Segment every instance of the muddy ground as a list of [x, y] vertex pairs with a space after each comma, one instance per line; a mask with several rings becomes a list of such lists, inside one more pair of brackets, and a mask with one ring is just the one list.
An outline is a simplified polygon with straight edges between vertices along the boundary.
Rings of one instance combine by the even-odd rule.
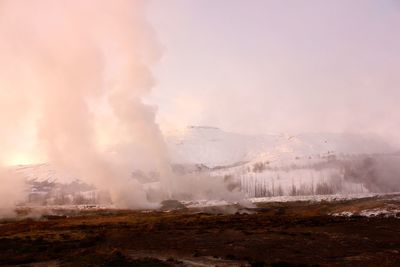
[[[107, 210], [55, 213], [35, 219], [4, 220], [0, 222], [0, 265], [17, 266], [400, 266], [400, 218], [379, 216], [370, 218], [358, 216], [342, 217], [328, 215], [335, 212], [350, 211], [379, 207], [383, 205], [399, 205], [398, 201], [379, 198], [370, 198], [350, 201], [312, 203], [304, 202], [278, 203], [264, 203], [251, 210], [240, 210], [235, 214], [225, 214], [225, 207], [210, 208], [184, 209], [166, 212], [157, 211], [147, 212], [116, 210]], [[232, 213], [231, 206], [228, 213]]]

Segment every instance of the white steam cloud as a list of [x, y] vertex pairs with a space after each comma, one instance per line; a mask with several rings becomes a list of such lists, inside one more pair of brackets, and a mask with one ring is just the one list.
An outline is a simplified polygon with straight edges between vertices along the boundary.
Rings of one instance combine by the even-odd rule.
[[121, 207], [142, 208], [151, 206], [140, 184], [131, 178], [131, 173], [135, 166], [159, 170], [164, 194], [167, 198], [169, 192], [168, 181], [171, 177], [164, 140], [158, 127], [154, 122], [155, 112], [153, 108], [142, 103], [142, 97], [149, 93], [154, 82], [148, 66], [159, 60], [161, 50], [152, 29], [144, 17], [145, 5], [142, 1], [122, 0], [80, 0], [40, 0], [34, 1], [12, 0], [0, 0], [0, 161], [0, 197], [2, 209], [11, 208], [20, 198], [19, 189], [23, 190], [23, 184], [14, 174], [11, 178], [5, 167], [10, 157], [20, 151], [49, 162], [60, 168], [67, 169], [98, 188], [109, 191], [114, 202]]
[[[161, 49], [153, 30], [145, 18], [146, 8], [145, 2], [134, 0], [67, 0], [39, 0], [35, 1], [13, 0], [0, 0], [0, 185], [0, 210], [4, 211], [2, 215], [10, 215], [16, 204], [21, 202], [26, 194], [24, 178], [18, 176], [7, 167], [11, 163], [23, 161], [34, 162], [48, 162], [55, 168], [72, 174], [100, 190], [109, 192], [113, 204], [121, 208], [150, 208], [158, 206], [158, 202], [173, 197], [178, 199], [197, 198], [242, 198], [240, 193], [228, 190], [223, 179], [188, 175], [173, 176], [162, 134], [155, 122], [155, 109], [143, 103], [141, 99], [150, 92], [154, 82], [149, 67], [161, 57]], [[135, 170], [159, 173], [159, 184], [150, 190], [131, 176]]]

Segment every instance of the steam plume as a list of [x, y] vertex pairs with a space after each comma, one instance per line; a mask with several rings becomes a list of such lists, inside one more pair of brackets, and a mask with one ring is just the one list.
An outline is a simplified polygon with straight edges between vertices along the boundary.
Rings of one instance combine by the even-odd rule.
[[[148, 66], [159, 60], [161, 50], [152, 29], [144, 17], [145, 5], [142, 1], [122, 0], [80, 0], [40, 0], [34, 1], [12, 0], [0, 0], [0, 120], [1, 130], [0, 134], [1, 158], [4, 163], [20, 141], [27, 138], [27, 132], [34, 136], [34, 152], [45, 156], [46, 160], [62, 168], [67, 169], [86, 181], [94, 184], [97, 188], [110, 190], [115, 203], [122, 207], [138, 208], [151, 206], [140, 184], [131, 179], [130, 174], [136, 164], [143, 168], [156, 169], [161, 173], [164, 195], [168, 194], [169, 165], [162, 136], [154, 120], [155, 113], [153, 108], [142, 103], [142, 97], [149, 93], [154, 83]], [[0, 194], [15, 185], [16, 181], [5, 174], [0, 167]]]

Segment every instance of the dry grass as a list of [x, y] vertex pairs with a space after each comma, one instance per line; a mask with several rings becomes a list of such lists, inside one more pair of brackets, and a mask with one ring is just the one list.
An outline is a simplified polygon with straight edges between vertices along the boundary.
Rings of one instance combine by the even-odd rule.
[[332, 217], [328, 215], [333, 212], [380, 207], [387, 204], [398, 205], [395, 200], [371, 198], [367, 199], [326, 203], [309, 203], [303, 202], [259, 204], [255, 214], [209, 214], [200, 209], [169, 212], [107, 211], [98, 211], [82, 212], [71, 217], [53, 216], [36, 220], [28, 219], [4, 222], [0, 226], [0, 265], [25, 264], [37, 262], [51, 262], [66, 266], [182, 266], [188, 262], [203, 262], [212, 259], [222, 266], [239, 266], [243, 264], [258, 266], [301, 264], [310, 265], [317, 264], [325, 266], [347, 266], [367, 265], [396, 266], [400, 261], [400, 220], [393, 218]]

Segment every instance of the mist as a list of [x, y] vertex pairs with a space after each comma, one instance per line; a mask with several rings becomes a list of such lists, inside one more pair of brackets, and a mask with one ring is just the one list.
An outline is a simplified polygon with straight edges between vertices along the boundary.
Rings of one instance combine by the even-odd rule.
[[130, 175], [135, 165], [146, 169], [155, 169], [161, 173], [164, 194], [168, 194], [169, 165], [161, 132], [154, 121], [155, 109], [142, 103], [142, 97], [149, 93], [154, 83], [149, 67], [161, 57], [161, 50], [154, 32], [144, 17], [145, 4], [141, 1], [118, 0], [114, 1], [53, 1], [49, 0], [29, 1], [2, 1], [0, 3], [0, 56], [1, 156], [2, 162], [0, 187], [2, 208], [10, 207], [19, 200], [18, 191], [21, 187], [16, 176], [3, 171], [11, 155], [21, 152], [28, 154], [32, 162], [45, 160], [58, 168], [67, 170], [88, 183], [94, 184], [98, 189], [109, 191], [113, 201], [118, 207], [147, 208], [155, 205], [148, 202], [140, 184], [132, 179]]
[[346, 163], [345, 166], [345, 170], [344, 179], [364, 184], [369, 191], [374, 192], [399, 192], [400, 188], [400, 168], [399, 164], [400, 160], [400, 155], [398, 152], [393, 154], [374, 155], [368, 156], [362, 156]]
[[[62, 172], [67, 172], [102, 191], [107, 191], [117, 208], [154, 208], [164, 199], [203, 198], [242, 199], [244, 194], [228, 191], [222, 177], [217, 178], [191, 174], [178, 175], [172, 171], [168, 150], [161, 130], [172, 130], [189, 125], [215, 126], [237, 133], [281, 133], [294, 134], [312, 132], [371, 134], [385, 139], [388, 143], [399, 145], [398, 111], [397, 104], [399, 81], [397, 73], [400, 55], [397, 48], [400, 40], [396, 32], [400, 25], [398, 4], [391, 1], [384, 4], [373, 1], [329, 2], [323, 5], [315, 1], [302, 1], [295, 3], [276, 1], [254, 1], [245, 5], [240, 1], [220, 1], [206, 5], [201, 2], [120, 0], [57, 1], [43, 0], [32, 2], [20, 0], [0, 0], [0, 192], [16, 192], [5, 197], [1, 208], [9, 210], [22, 201], [25, 179], [9, 171], [11, 165], [47, 162]], [[135, 170], [157, 173], [159, 185], [149, 193], [143, 184], [131, 176]], [[394, 180], [396, 175], [391, 175], [385, 180]]]
[[[156, 107], [143, 103], [143, 98], [149, 94], [155, 83], [150, 67], [157, 63], [162, 55], [162, 48], [153, 29], [145, 17], [147, 5], [145, 1], [120, 0], [114, 1], [63, 1], [41, 0], [33, 2], [2, 0], [0, 4], [0, 67], [1, 145], [0, 189], [1, 209], [9, 211], [24, 200], [24, 179], [11, 172], [9, 165], [18, 164], [48, 163], [60, 173], [68, 173], [101, 191], [109, 192], [112, 203], [118, 208], [146, 209], [158, 207], [161, 201], [173, 197], [219, 197], [231, 194], [221, 179], [205, 180], [197, 179], [198, 184], [193, 186], [193, 177], [186, 175], [177, 176], [172, 173], [164, 137], [155, 121]], [[131, 175], [134, 170], [158, 173], [159, 182], [157, 189], [150, 196], [141, 183]], [[235, 192], [234, 197], [241, 195]]]
[[0, 266], [379, 266], [399, 266], [400, 258], [400, 74], [400, 0], [33, 0], [0, 0]]
[[167, 50], [164, 57], [156, 69], [155, 74], [162, 83], [157, 84], [152, 93], [152, 102], [159, 106], [158, 120], [163, 128], [169, 129], [189, 125], [203, 125], [219, 127], [227, 131], [251, 134], [285, 132], [293, 134], [306, 133], [373, 133], [398, 143], [397, 137], [400, 132], [397, 121], [400, 117], [396, 103], [400, 96], [398, 70], [400, 66], [400, 6], [398, 1], [353, 0], [349, 1], [329, 1], [303, 0], [296, 1], [258, 0], [247, 2], [239, 0], [203, 1], [189, 1], [173, 0], [168, 2], [153, 1], [150, 18]]

